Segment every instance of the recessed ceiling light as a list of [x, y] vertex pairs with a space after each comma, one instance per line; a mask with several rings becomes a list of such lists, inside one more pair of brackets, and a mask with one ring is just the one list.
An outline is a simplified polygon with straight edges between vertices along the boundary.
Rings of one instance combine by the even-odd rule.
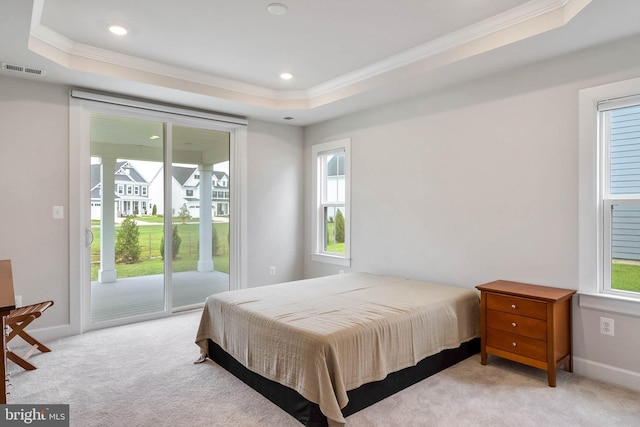
[[109, 27], [109, 31], [114, 34], [117, 35], [121, 35], [119, 36], [125, 35], [128, 33], [127, 29], [119, 25], [112, 25], [110, 26]]
[[291, 80], [293, 77], [292, 73], [284, 72], [280, 74], [280, 78], [284, 80]]
[[157, 135], [153, 135], [148, 139], [155, 140], [161, 138]]
[[276, 15], [284, 15], [288, 10], [287, 6], [283, 4], [279, 3], [272, 3], [267, 6], [267, 9], [271, 14]]

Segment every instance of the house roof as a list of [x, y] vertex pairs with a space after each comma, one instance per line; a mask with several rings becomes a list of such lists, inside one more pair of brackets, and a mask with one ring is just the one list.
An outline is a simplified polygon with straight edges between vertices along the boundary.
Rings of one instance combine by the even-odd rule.
[[[148, 183], [128, 161], [121, 161], [116, 163], [114, 173], [116, 181], [128, 181], [138, 183]], [[91, 187], [92, 189], [99, 185], [101, 181], [100, 176], [101, 164], [91, 164], [90, 175], [91, 173]]]
[[344, 176], [345, 174], [344, 167], [344, 163], [345, 155], [333, 155], [327, 165], [327, 176]]
[[192, 167], [173, 166], [172, 171], [173, 176], [176, 180], [181, 186], [185, 186], [185, 184], [189, 178], [190, 178], [198, 168]]
[[139, 173], [132, 164], [128, 161], [122, 161], [116, 163], [115, 173], [116, 175], [116, 181], [122, 180], [122, 177], [126, 177], [125, 180], [131, 181], [137, 183], [148, 183]]
[[[173, 166], [173, 175], [176, 180], [180, 185], [184, 187], [189, 178], [197, 171], [196, 167]], [[218, 181], [226, 179], [228, 180], [228, 176], [225, 172], [219, 171], [213, 171], [213, 175], [216, 179]], [[198, 179], [198, 184], [195, 185], [196, 187], [200, 184]]]

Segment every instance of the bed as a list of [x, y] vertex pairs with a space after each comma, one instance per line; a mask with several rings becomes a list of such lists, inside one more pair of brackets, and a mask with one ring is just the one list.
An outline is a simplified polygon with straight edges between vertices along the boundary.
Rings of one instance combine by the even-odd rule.
[[342, 274], [216, 294], [207, 298], [196, 338], [202, 356], [211, 358], [307, 426], [343, 425], [347, 416], [479, 351], [479, 299], [475, 290], [367, 273]]

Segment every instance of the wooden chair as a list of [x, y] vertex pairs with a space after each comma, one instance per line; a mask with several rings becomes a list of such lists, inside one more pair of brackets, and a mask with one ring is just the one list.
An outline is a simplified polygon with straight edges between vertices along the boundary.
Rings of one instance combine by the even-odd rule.
[[19, 356], [7, 347], [6, 357], [26, 370], [33, 370], [37, 368], [27, 360], [33, 353], [36, 349], [42, 352], [48, 352], [52, 351], [48, 347], [31, 336], [24, 330], [29, 324], [42, 315], [45, 310], [54, 304], [53, 301], [47, 301], [18, 308], [10, 312], [5, 321], [6, 326], [10, 327], [11, 331], [7, 337], [7, 344], [18, 335], [25, 341], [32, 345], [25, 355]]
[[[11, 330], [9, 331], [4, 342], [3, 349], [6, 345], [6, 357], [10, 360], [27, 370], [33, 370], [37, 368], [27, 360], [36, 349], [42, 352], [50, 352], [50, 349], [27, 333], [25, 329], [29, 324], [42, 315], [45, 310], [53, 305], [53, 301], [47, 301], [17, 308], [15, 308], [11, 262], [10, 260], [0, 260], [0, 288], [2, 291], [0, 294], [0, 303], [7, 305], [12, 309], [4, 318], [4, 326]], [[24, 356], [19, 356], [8, 348], [8, 343], [18, 335], [25, 341], [32, 346]], [[3, 335], [6, 332], [2, 330]]]
[[5, 323], [5, 317], [10, 314], [11, 310], [15, 309], [15, 300], [11, 267], [11, 260], [0, 260], [0, 404], [6, 404], [6, 396], [7, 378], [5, 351], [6, 346]]

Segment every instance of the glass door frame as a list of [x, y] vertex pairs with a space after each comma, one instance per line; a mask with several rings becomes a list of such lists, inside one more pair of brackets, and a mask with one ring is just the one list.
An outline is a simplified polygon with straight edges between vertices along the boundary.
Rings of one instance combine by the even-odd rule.
[[[193, 126], [197, 122], [199, 127], [224, 131], [230, 134], [229, 160], [230, 186], [230, 247], [229, 286], [232, 290], [246, 287], [246, 213], [243, 208], [246, 204], [246, 170], [247, 120], [198, 111], [166, 106], [144, 101], [138, 101], [81, 91], [72, 90], [70, 95], [69, 150], [69, 200], [70, 288], [69, 292], [70, 304], [69, 322], [73, 333], [81, 333], [88, 330], [168, 316], [173, 313], [171, 301], [171, 279], [165, 281], [165, 311], [92, 325], [90, 317], [90, 269], [90, 195], [88, 190], [90, 179], [88, 166], [90, 162], [90, 114], [94, 112], [118, 115], [126, 114], [131, 117], [170, 123], [167, 127], [170, 133], [172, 124]], [[171, 147], [165, 144], [165, 177], [165, 202], [165, 206], [171, 203], [171, 189], [169, 184], [171, 177]], [[165, 241], [171, 242], [171, 218], [165, 215]], [[165, 264], [165, 277], [171, 270], [171, 262]]]

